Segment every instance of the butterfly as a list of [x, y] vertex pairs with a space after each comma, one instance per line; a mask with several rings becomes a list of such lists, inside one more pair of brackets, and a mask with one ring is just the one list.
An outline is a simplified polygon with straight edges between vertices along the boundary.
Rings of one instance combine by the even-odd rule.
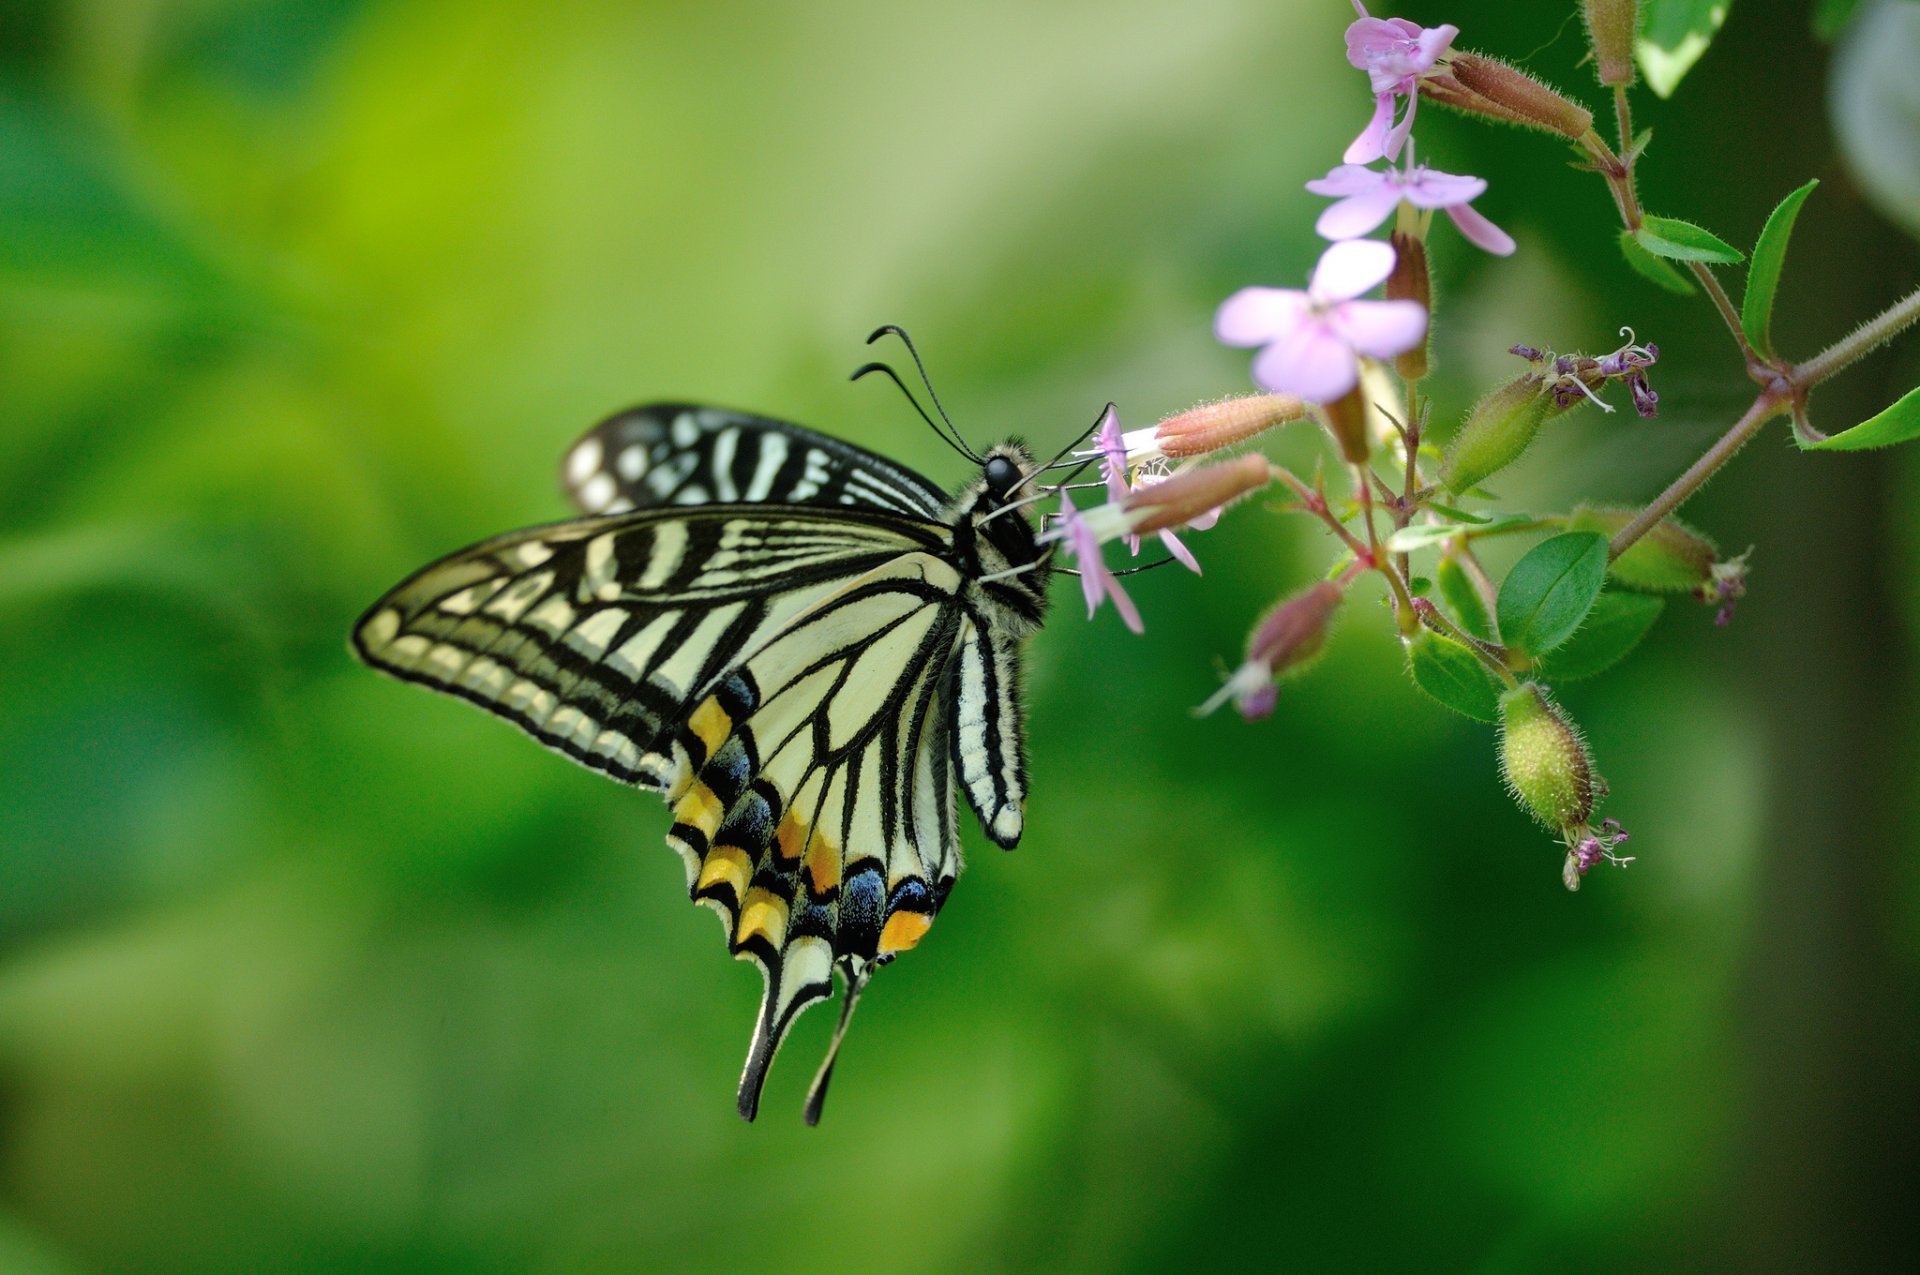
[[496, 536], [423, 567], [371, 606], [352, 630], [352, 650], [374, 669], [477, 704], [578, 763], [666, 798], [674, 820], [666, 839], [683, 861], [690, 897], [720, 915], [731, 952], [760, 966], [765, 985], [736, 1099], [742, 1117], [754, 1119], [769, 1066], [799, 1012], [845, 986], [838, 1027], [806, 1100], [805, 1120], [816, 1123], [853, 1007], [875, 971], [923, 939], [961, 870], [956, 791], [995, 844], [1010, 849], [1021, 839], [1028, 779], [1021, 694], [1021, 646], [1043, 623], [1052, 553], [1019, 490], [1046, 468], [1018, 441], [971, 453], [981, 473], [951, 497], [921, 475], [864, 449], [785, 421], [686, 403], [657, 403], [621, 412], [593, 427], [564, 455], [563, 486], [585, 517]]

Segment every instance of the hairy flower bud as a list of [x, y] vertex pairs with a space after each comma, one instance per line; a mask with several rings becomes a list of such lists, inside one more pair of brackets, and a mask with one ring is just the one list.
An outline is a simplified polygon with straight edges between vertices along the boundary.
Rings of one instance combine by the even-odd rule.
[[1638, 23], [1638, 0], [1584, 0], [1583, 9], [1600, 84], [1611, 86], [1631, 86], [1635, 79], [1633, 49]]
[[[1475, 53], [1454, 53], [1449, 66], [1452, 78], [1472, 95], [1499, 108], [1488, 113], [1556, 133], [1577, 141], [1592, 129], [1592, 113], [1510, 64]], [[1471, 100], [1448, 102], [1463, 109], [1480, 110]]]
[[1151, 485], [1133, 489], [1119, 502], [1129, 515], [1129, 530], [1132, 535], [1177, 529], [1268, 484], [1272, 479], [1271, 462], [1259, 455], [1243, 455], [1232, 460], [1191, 469]]
[[1343, 458], [1352, 464], [1364, 464], [1369, 456], [1368, 412], [1364, 394], [1357, 384], [1354, 389], [1337, 399], [1323, 405], [1325, 423], [1341, 451]]
[[1245, 441], [1277, 425], [1302, 418], [1308, 409], [1303, 401], [1291, 395], [1265, 394], [1238, 397], [1201, 405], [1161, 420], [1154, 428], [1153, 438], [1159, 452], [1170, 459], [1204, 454]]
[[1331, 581], [1321, 581], [1271, 607], [1249, 635], [1245, 660], [1216, 694], [1198, 710], [1203, 714], [1212, 711], [1230, 697], [1246, 720], [1256, 720], [1270, 715], [1277, 700], [1276, 679], [1307, 664], [1323, 649], [1334, 616], [1344, 595], [1342, 587]]
[[1532, 442], [1545, 418], [1555, 406], [1544, 376], [1531, 370], [1488, 392], [1475, 406], [1445, 453], [1441, 469], [1442, 479], [1449, 491], [1461, 494], [1518, 459]]
[[[1431, 280], [1427, 256], [1422, 239], [1396, 230], [1391, 234], [1391, 243], [1396, 253], [1395, 265], [1385, 284], [1385, 294], [1388, 300], [1412, 300], [1431, 313]], [[1430, 334], [1416, 346], [1395, 358], [1395, 370], [1405, 380], [1417, 380], [1427, 375], [1429, 364], [1428, 353]]]
[[1570, 840], [1586, 825], [1593, 808], [1595, 784], [1591, 757], [1577, 728], [1540, 685], [1529, 682], [1503, 694], [1499, 699], [1501, 767], [1503, 778], [1517, 801], [1544, 826]]

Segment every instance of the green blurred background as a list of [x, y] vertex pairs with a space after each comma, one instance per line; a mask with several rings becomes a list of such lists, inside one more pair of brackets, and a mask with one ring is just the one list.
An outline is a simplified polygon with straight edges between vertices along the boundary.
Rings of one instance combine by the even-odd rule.
[[[1064, 441], [1112, 397], [1130, 425], [1246, 386], [1246, 357], [1209, 339], [1212, 307], [1242, 283], [1298, 284], [1316, 254], [1304, 181], [1331, 167], [1369, 108], [1341, 47], [1345, 2], [502, 3], [491, 0], [7, 0], [0, 39], [0, 1271], [919, 1271], [1893, 1269], [1915, 1257], [1916, 1082], [1915, 454], [1800, 457], [1776, 428], [1688, 509], [1730, 549], [1756, 544], [1754, 588], [1730, 629], [1676, 606], [1631, 663], [1564, 696], [1592, 738], [1639, 861], [1567, 895], [1556, 849], [1500, 792], [1490, 733], [1416, 697], [1372, 594], [1353, 606], [1328, 658], [1266, 724], [1190, 717], [1263, 605], [1326, 568], [1329, 546], [1304, 523], [1250, 507], [1198, 541], [1208, 574], [1140, 577], [1146, 637], [1080, 618], [1069, 583], [1032, 653], [1033, 808], [1021, 850], [999, 855], [968, 830], [974, 862], [931, 937], [867, 996], [821, 1129], [798, 1117], [832, 1014], [802, 1020], [751, 1127], [731, 1098], [760, 985], [685, 897], [659, 802], [567, 765], [492, 720], [353, 666], [343, 640], [358, 611], [406, 571], [490, 532], [562, 516], [554, 472], [563, 446], [603, 413], [651, 397], [702, 398], [823, 426], [955, 482], [964, 471], [884, 385], [845, 383], [873, 325], [907, 324], [968, 436]], [[1442, 413], [1511, 369], [1510, 343], [1606, 350], [1624, 323], [1661, 345], [1659, 420], [1578, 412], [1500, 486], [1516, 507], [1647, 498], [1734, 418], [1749, 391], [1713, 313], [1624, 273], [1603, 191], [1552, 142], [1424, 111], [1421, 157], [1493, 182], [1479, 206], [1522, 244], [1499, 262], [1436, 230]], [[1805, 355], [1915, 282], [1915, 247], [1861, 201], [1828, 125], [1829, 50], [1809, 38], [1807, 5], [1738, 0], [1723, 36], [1671, 103], [1647, 102], [1646, 202], [1749, 244], [1774, 199], [1810, 175], [1826, 179], [1802, 220], [1776, 333]], [[1570, 6], [1460, 0], [1401, 9], [1593, 96]], [[1818, 395], [1816, 419], [1840, 429], [1915, 383], [1912, 339]]]

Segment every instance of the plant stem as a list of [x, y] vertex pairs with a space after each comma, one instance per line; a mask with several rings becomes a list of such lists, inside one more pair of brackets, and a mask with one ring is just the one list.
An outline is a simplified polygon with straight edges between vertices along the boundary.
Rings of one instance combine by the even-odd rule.
[[1785, 408], [1787, 400], [1785, 393], [1766, 392], [1757, 397], [1738, 422], [1653, 501], [1614, 536], [1609, 549], [1610, 559], [1617, 558], [1695, 492], [1759, 431], [1762, 425]]
[[1516, 688], [1518, 681], [1496, 650], [1504, 652], [1504, 648], [1497, 648], [1463, 631], [1435, 607], [1430, 605], [1417, 608], [1420, 621], [1428, 627], [1457, 642], [1475, 654], [1488, 669], [1501, 679], [1508, 689]]
[[1920, 290], [1916, 290], [1817, 355], [1791, 369], [1789, 378], [1795, 388], [1802, 393], [1858, 360], [1920, 318]]
[[1747, 340], [1738, 312], [1720, 283], [1705, 262], [1687, 262], [1689, 268], [1710, 297], [1742, 353], [1744, 359], [1751, 365], [1756, 362], [1756, 357]]

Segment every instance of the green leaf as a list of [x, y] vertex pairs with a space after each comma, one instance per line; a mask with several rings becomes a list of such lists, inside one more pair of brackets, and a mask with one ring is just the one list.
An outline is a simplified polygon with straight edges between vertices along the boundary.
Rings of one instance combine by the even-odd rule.
[[1392, 552], [1405, 553], [1432, 546], [1469, 531], [1477, 535], [1490, 534], [1503, 528], [1528, 524], [1534, 521], [1530, 515], [1510, 513], [1490, 518], [1476, 518], [1472, 526], [1455, 525], [1451, 523], [1431, 524], [1414, 524], [1396, 531], [1387, 539], [1385, 547]]
[[1636, 240], [1631, 231], [1622, 229], [1619, 233], [1619, 244], [1626, 261], [1636, 272], [1666, 290], [1681, 295], [1693, 295], [1696, 290], [1694, 283], [1669, 263], [1651, 253]]
[[1466, 572], [1454, 558], [1446, 557], [1441, 560], [1436, 571], [1437, 588], [1456, 622], [1468, 633], [1484, 640], [1493, 640], [1492, 621], [1481, 595]]
[[1866, 421], [1812, 444], [1802, 444], [1803, 450], [1853, 451], [1874, 449], [1920, 438], [1920, 388], [1915, 388], [1888, 408]]
[[1622, 661], [1640, 642], [1665, 609], [1665, 599], [1652, 595], [1612, 591], [1601, 594], [1578, 630], [1538, 666], [1544, 679], [1555, 684], [1591, 677]]
[[1498, 721], [1498, 695], [1488, 673], [1479, 657], [1460, 643], [1424, 629], [1407, 643], [1409, 668], [1417, 686], [1440, 704], [1475, 720], [1493, 724]]
[[1791, 233], [1801, 206], [1819, 182], [1816, 178], [1788, 194], [1769, 215], [1756, 244], [1750, 264], [1741, 309], [1742, 328], [1751, 346], [1765, 354], [1772, 354], [1770, 329], [1771, 315]]
[[1605, 536], [1590, 532], [1568, 532], [1542, 541], [1517, 562], [1501, 585], [1495, 606], [1502, 641], [1531, 655], [1540, 656], [1566, 640], [1585, 618], [1605, 582], [1609, 545]]
[[1824, 41], [1832, 41], [1844, 28], [1854, 15], [1860, 4], [1860, 0], [1819, 0], [1812, 16], [1812, 27], [1816, 35]]
[[1724, 20], [1731, 0], [1646, 0], [1643, 6], [1643, 26], [1640, 38], [1636, 41], [1635, 56], [1652, 90], [1662, 98], [1670, 97], [1686, 74], [1705, 52]]
[[1633, 236], [1641, 246], [1656, 256], [1678, 261], [1698, 261], [1719, 264], [1737, 264], [1745, 258], [1738, 250], [1700, 226], [1679, 219], [1647, 215]]
[[1491, 522], [1492, 516], [1483, 515], [1430, 501], [1424, 507], [1447, 518], [1452, 521], [1479, 525]]

